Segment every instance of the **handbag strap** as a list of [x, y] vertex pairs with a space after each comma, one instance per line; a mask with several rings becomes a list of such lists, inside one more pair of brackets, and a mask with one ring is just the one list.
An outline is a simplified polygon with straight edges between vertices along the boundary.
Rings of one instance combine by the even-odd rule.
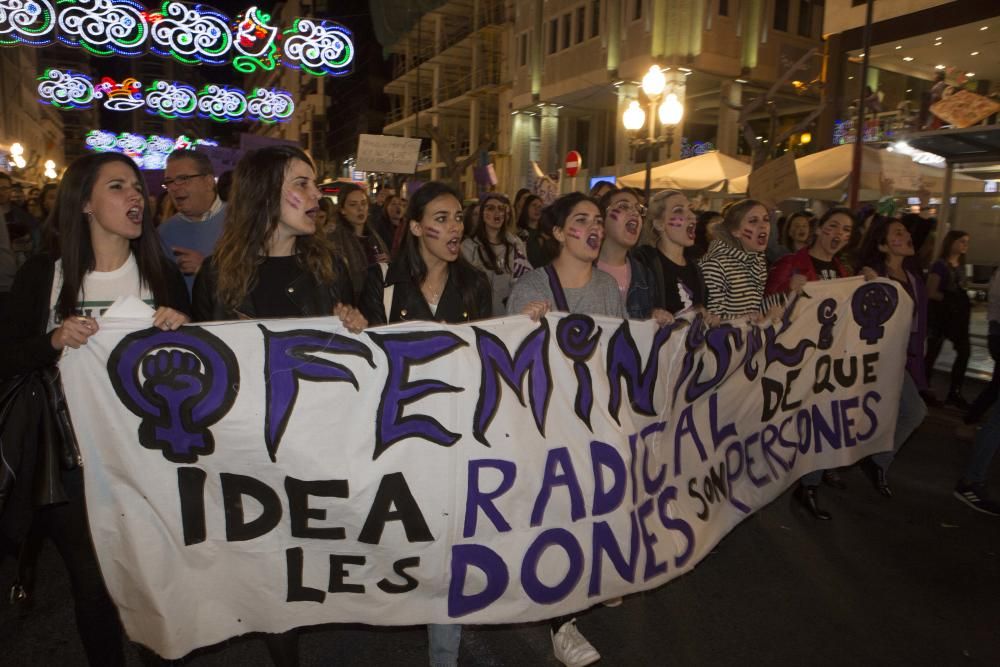
[[564, 312], [569, 312], [568, 302], [556, 271], [553, 266], [550, 264], [545, 266], [545, 270], [548, 277], [550, 289], [554, 298], [556, 310]]

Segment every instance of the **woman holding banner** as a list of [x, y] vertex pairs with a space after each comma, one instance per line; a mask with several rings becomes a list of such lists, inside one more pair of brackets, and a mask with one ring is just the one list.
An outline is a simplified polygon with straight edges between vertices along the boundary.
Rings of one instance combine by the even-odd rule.
[[353, 292], [347, 270], [327, 238], [316, 233], [320, 194], [315, 182], [315, 172], [309, 157], [297, 147], [275, 146], [249, 152], [237, 165], [234, 189], [224, 231], [213, 254], [199, 272], [193, 290], [194, 319], [198, 321], [337, 315], [351, 332], [360, 332], [367, 324], [354, 305]]
[[[850, 239], [856, 222], [850, 210], [842, 207], [835, 207], [826, 211], [819, 221], [815, 232], [807, 246], [783, 257], [771, 268], [766, 288], [766, 294], [795, 293], [809, 281], [833, 279], [848, 277], [850, 273], [836, 255], [845, 248]], [[829, 520], [833, 517], [818, 506], [818, 488], [821, 480], [838, 489], [845, 489], [846, 485], [835, 469], [814, 471], [803, 476], [795, 492], [795, 499], [805, 507], [814, 518], [820, 520]]]
[[[549, 252], [554, 258], [550, 264], [524, 275], [514, 287], [507, 308], [508, 314], [525, 314], [537, 321], [549, 311], [593, 315], [624, 319], [626, 315], [624, 302], [615, 278], [594, 266], [600, 254], [605, 231], [599, 207], [593, 199], [581, 193], [574, 192], [562, 196], [544, 211], [538, 229], [551, 241]], [[550, 620], [550, 630], [555, 658], [568, 667], [582, 667], [598, 661], [601, 655], [576, 627], [576, 619], [567, 615]]]
[[[358, 333], [368, 325], [354, 305], [354, 294], [346, 266], [335, 254], [334, 247], [325, 235], [316, 233], [321, 194], [316, 186], [313, 162], [300, 148], [292, 146], [272, 146], [249, 152], [238, 162], [235, 172], [233, 193], [227, 213], [226, 225], [212, 256], [206, 259], [193, 287], [194, 320], [203, 321], [337, 315], [349, 331]], [[281, 634], [265, 634], [265, 642], [274, 664], [280, 667], [298, 665], [298, 633], [294, 630]]]
[[924, 350], [927, 333], [927, 299], [923, 282], [919, 276], [904, 267], [904, 261], [914, 255], [914, 248], [910, 234], [903, 223], [897, 220], [877, 216], [867, 231], [861, 245], [859, 255], [863, 274], [868, 281], [883, 276], [900, 284], [913, 301], [913, 314], [911, 330], [907, 345], [907, 361], [902, 383], [899, 409], [892, 450], [870, 456], [870, 471], [875, 488], [884, 497], [891, 498], [892, 492], [887, 480], [887, 472], [898, 450], [926, 417], [927, 409], [920, 395], [920, 389], [926, 389], [926, 378], [924, 370]]
[[730, 319], [749, 316], [755, 318], [770, 307], [781, 303], [779, 295], [765, 299], [765, 287], [767, 279], [767, 263], [765, 255], [770, 235], [770, 219], [766, 207], [756, 200], [746, 199], [728, 205], [723, 211], [723, 219], [715, 229], [715, 238], [700, 263], [706, 286], [706, 305], [709, 311], [723, 319]]
[[[45, 382], [55, 393], [43, 409], [49, 409], [54, 399], [64, 400], [55, 366], [65, 348], [83, 347], [99, 328], [99, 317], [118, 297], [137, 297], [157, 309], [151, 319], [153, 327], [173, 331], [188, 321], [189, 302], [184, 281], [174, 264], [164, 256], [151, 219], [144, 179], [131, 159], [119, 153], [96, 153], [75, 160], [66, 171], [49, 221], [59, 229], [58, 255], [40, 254], [29, 259], [18, 273], [12, 289], [7, 313], [0, 324], [0, 376], [7, 384], [33, 374], [45, 374]], [[23, 469], [3, 509], [2, 524], [6, 539], [23, 537], [30, 520], [35, 530], [52, 541], [68, 570], [75, 606], [76, 625], [90, 665], [97, 667], [124, 665], [123, 634], [117, 611], [105, 587], [87, 523], [82, 462], [70, 428], [54, 441], [39, 434], [37, 441], [48, 445], [33, 470]], [[36, 444], [33, 434], [30, 442], [5, 442], [5, 462], [13, 456], [15, 447]], [[48, 501], [36, 510], [31, 498], [33, 485]], [[28, 419], [26, 415], [6, 414], [5, 425], [15, 418]]]
[[[408, 321], [435, 321], [455, 324], [489, 318], [492, 314], [493, 295], [486, 277], [461, 256], [463, 226], [462, 203], [457, 192], [443, 182], [429, 182], [420, 187], [410, 198], [405, 218], [407, 228], [397, 257], [390, 265], [379, 264], [370, 268], [361, 305], [362, 312], [373, 325]], [[462, 625], [430, 624], [428, 630], [430, 667], [457, 667]]]

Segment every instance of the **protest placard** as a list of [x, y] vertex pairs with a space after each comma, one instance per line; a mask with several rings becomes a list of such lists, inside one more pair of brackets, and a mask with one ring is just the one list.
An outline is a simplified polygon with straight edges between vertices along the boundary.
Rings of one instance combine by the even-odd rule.
[[411, 174], [415, 172], [420, 150], [420, 139], [382, 135], [361, 134], [359, 138], [356, 168], [363, 171], [405, 174]]
[[760, 201], [770, 206], [774, 206], [799, 192], [799, 185], [794, 156], [790, 153], [786, 153], [781, 157], [771, 160], [749, 174], [748, 187], [750, 197]]

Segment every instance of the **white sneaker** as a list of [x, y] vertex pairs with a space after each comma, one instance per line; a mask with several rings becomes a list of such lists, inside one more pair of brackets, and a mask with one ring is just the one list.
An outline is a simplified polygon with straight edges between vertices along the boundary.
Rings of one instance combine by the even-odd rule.
[[575, 625], [575, 618], [562, 625], [556, 633], [551, 632], [554, 654], [557, 660], [568, 667], [584, 667], [600, 660], [600, 655], [597, 651], [578, 630]]

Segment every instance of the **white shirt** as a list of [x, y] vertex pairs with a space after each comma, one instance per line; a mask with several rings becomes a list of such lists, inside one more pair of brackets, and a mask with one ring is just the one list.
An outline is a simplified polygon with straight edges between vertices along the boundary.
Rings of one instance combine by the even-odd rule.
[[[125, 263], [119, 268], [109, 272], [90, 272], [85, 275], [78, 298], [77, 313], [84, 316], [95, 318], [103, 314], [120, 296], [136, 296], [152, 307], [156, 307], [149, 286], [141, 283], [139, 270], [134, 257], [131, 253]], [[61, 260], [56, 260], [50, 300], [50, 312], [47, 331], [51, 331], [60, 325], [62, 320], [55, 309], [63, 283], [63, 273]]]

